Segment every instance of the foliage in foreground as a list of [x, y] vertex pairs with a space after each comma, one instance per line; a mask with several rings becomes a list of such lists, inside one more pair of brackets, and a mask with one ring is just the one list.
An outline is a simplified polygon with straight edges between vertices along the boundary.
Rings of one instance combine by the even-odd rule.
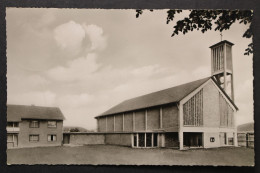
[[[191, 31], [196, 30], [200, 30], [203, 34], [207, 31], [212, 29], [214, 23], [215, 25], [216, 23], [215, 31], [218, 31], [217, 30], [221, 32], [224, 30], [229, 30], [233, 23], [237, 21], [241, 24], [245, 24], [245, 25], [249, 24], [249, 27], [243, 35], [242, 37], [247, 38], [252, 38], [253, 35], [252, 30], [253, 11], [249, 10], [190, 10], [190, 12], [189, 16], [184, 18], [184, 19], [177, 21], [176, 25], [173, 26], [173, 30], [172, 37], [181, 33], [185, 34]], [[172, 21], [173, 21], [176, 14], [181, 13], [182, 13], [182, 10], [168, 10], [167, 12], [167, 16], [166, 23], [168, 24]], [[249, 55], [253, 53], [253, 43], [250, 43], [245, 51], [244, 55]], [[143, 12], [143, 10], [136, 10], [136, 18], [138, 18]], [[152, 11], [154, 10], [149, 10]]]

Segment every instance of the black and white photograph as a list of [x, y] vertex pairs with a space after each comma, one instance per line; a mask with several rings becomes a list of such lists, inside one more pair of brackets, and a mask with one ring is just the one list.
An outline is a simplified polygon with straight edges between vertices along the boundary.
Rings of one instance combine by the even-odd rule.
[[18, 8], [10, 7], [6, 9], [7, 79], [7, 165], [34, 165], [38, 164], [57, 165], [179, 165], [190, 166], [194, 165], [213, 166], [255, 166], [253, 79], [253, 49], [252, 30], [253, 10], [218, 10], [206, 9], [202, 10], [162, 9], [96, 9], [56, 8]]

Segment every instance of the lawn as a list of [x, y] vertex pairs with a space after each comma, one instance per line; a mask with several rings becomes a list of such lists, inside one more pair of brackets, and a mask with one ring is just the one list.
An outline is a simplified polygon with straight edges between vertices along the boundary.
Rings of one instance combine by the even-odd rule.
[[126, 147], [107, 145], [88, 145], [86, 146], [81, 146], [71, 147], [67, 146], [55, 147], [28, 148], [18, 149], [11, 149], [7, 150], [7, 163], [10, 164], [88, 164], [99, 165], [97, 164], [117, 165], [121, 164], [126, 165], [219, 165], [242, 166], [254, 166], [254, 149], [240, 147], [234, 148], [197, 149], [182, 151], [174, 149], [154, 148], [156, 149], [137, 149]]

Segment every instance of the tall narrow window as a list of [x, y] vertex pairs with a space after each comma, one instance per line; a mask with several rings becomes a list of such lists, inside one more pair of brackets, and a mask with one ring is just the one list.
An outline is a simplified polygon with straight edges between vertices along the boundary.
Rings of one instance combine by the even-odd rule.
[[189, 99], [183, 106], [183, 113], [184, 117], [183, 122], [184, 120], [184, 125], [189, 126], [199, 126], [203, 125], [203, 89], [201, 89], [198, 93]]
[[146, 147], [152, 147], [152, 133], [146, 133]]
[[136, 147], [137, 147], [137, 134], [134, 134], [134, 142], [133, 146]]
[[154, 135], [153, 138], [153, 146], [156, 147], [158, 146], [158, 134], [156, 133], [152, 134]]
[[140, 133], [138, 134], [139, 138], [138, 143], [139, 143], [139, 147], [145, 147], [145, 133]]

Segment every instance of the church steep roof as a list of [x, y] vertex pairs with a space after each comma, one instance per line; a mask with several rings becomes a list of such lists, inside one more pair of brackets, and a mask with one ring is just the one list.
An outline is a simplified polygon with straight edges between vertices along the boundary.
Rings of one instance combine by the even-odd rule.
[[203, 84], [210, 79], [212, 79], [214, 83], [215, 82], [218, 87], [224, 94], [234, 107], [238, 110], [238, 108], [232, 100], [228, 95], [217, 83], [215, 79], [211, 77], [206, 77], [208, 78], [205, 78], [187, 83], [173, 87], [155, 92], [137, 97], [130, 99], [126, 100], [115, 106], [111, 108], [105, 112], [95, 117], [96, 118], [108, 115], [116, 114], [135, 110], [146, 108], [163, 105], [171, 103], [176, 103], [180, 101], [185, 97]]
[[184, 98], [186, 96], [199, 87], [204, 83], [210, 79], [212, 77], [208, 77], [202, 79], [191, 82], [173, 87], [155, 92], [141, 96], [126, 100], [115, 106], [103, 113], [96, 117], [97, 118], [102, 116], [120, 113], [139, 109], [145, 108], [162, 105], [172, 103], [178, 102]]

